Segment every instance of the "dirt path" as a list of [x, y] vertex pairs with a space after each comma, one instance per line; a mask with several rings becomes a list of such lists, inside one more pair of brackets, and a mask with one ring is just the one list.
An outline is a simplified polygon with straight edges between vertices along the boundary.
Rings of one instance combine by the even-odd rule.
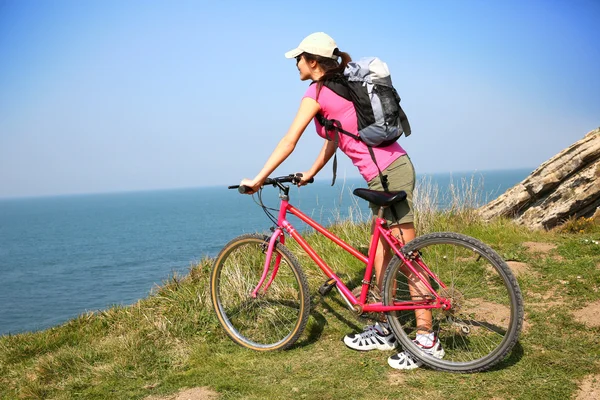
[[587, 306], [581, 309], [574, 311], [574, 316], [577, 321], [586, 325], [590, 327], [600, 327], [600, 301], [596, 301], [596, 302], [588, 304]]
[[576, 398], [575, 400], [595, 400], [600, 399], [600, 375], [588, 375], [582, 382]]
[[150, 396], [145, 398], [145, 400], [215, 400], [219, 398], [219, 394], [206, 387], [198, 387], [196, 388], [186, 389], [179, 392], [175, 394], [161, 397], [159, 396]]

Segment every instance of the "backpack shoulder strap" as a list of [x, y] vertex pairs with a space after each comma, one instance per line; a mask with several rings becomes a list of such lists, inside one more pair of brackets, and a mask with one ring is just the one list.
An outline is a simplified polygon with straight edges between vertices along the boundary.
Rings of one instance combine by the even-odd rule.
[[331, 186], [335, 184], [336, 179], [337, 167], [337, 150], [339, 143], [339, 136], [340, 132], [350, 136], [357, 140], [361, 140], [358, 136], [346, 131], [342, 129], [340, 121], [332, 119], [330, 120], [325, 118], [321, 113], [317, 113], [316, 117], [320, 124], [325, 128], [326, 138], [327, 140], [334, 141], [335, 150], [333, 164], [333, 176]]
[[323, 85], [341, 97], [349, 101], [352, 101], [351, 93], [348, 84], [346, 77], [338, 77], [336, 78], [330, 79], [323, 81]]
[[383, 188], [385, 192], [389, 192], [389, 189], [387, 175], [384, 175], [378, 165], [372, 146], [367, 145], [370, 155], [374, 163], [377, 168], [379, 177]]
[[[370, 154], [372, 159], [376, 166], [378, 171], [379, 178], [383, 188], [386, 193], [390, 193], [388, 182], [388, 176], [383, 174], [377, 163], [374, 152], [372, 146], [367, 145]], [[395, 209], [394, 207], [390, 207], [391, 212], [394, 220], [395, 221], [399, 223], [399, 219]]]
[[408, 137], [411, 133], [411, 128], [408, 120], [406, 115], [402, 109], [400, 105], [399, 107], [399, 115], [400, 123], [404, 133], [405, 137]]
[[[351, 88], [349, 88], [347, 78], [342, 75], [338, 75], [330, 79], [328, 79], [323, 82], [323, 86], [325, 86], [341, 97], [352, 102]], [[343, 129], [340, 121], [333, 119], [327, 119], [320, 111], [316, 116], [317, 121], [325, 128], [327, 132], [332, 131], [340, 132], [349, 136], [357, 140], [361, 140], [359, 135], [347, 131]], [[318, 83], [315, 80], [310, 85]], [[328, 136], [329, 141], [331, 140]]]

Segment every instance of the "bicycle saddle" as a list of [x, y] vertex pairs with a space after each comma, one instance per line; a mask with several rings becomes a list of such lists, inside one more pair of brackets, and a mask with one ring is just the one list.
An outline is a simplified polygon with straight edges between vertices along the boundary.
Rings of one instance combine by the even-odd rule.
[[398, 191], [390, 192], [378, 191], [362, 188], [358, 188], [353, 191], [353, 194], [361, 198], [379, 206], [389, 206], [399, 202], [405, 200], [407, 195], [405, 191]]

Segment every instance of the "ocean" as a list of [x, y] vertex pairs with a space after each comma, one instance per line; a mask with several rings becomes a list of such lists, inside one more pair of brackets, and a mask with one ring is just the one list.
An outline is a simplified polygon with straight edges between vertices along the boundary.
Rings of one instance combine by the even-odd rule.
[[[10, 199], [0, 199], [0, 324], [0, 335], [40, 330], [63, 323], [83, 313], [107, 308], [113, 305], [127, 305], [147, 296], [156, 285], [160, 285], [175, 273], [185, 275], [191, 266], [206, 257], [214, 257], [225, 243], [243, 233], [266, 232], [272, 224], [250, 196], [245, 196], [224, 186], [172, 190]], [[359, 177], [338, 182], [332, 188], [329, 181], [318, 181], [311, 185], [290, 190], [291, 203], [326, 226], [349, 215], [349, 209], [358, 207], [364, 216], [370, 215], [367, 204], [350, 193], [356, 187], [367, 187]], [[485, 200], [490, 201], [526, 177], [532, 169], [450, 174], [434, 174], [418, 176], [418, 181], [428, 180], [438, 185], [441, 193], [447, 189], [451, 181], [459, 185], [461, 180], [473, 178], [483, 191]], [[263, 199], [268, 206], [277, 207], [277, 190], [266, 188]], [[291, 220], [298, 229], [302, 223]]]

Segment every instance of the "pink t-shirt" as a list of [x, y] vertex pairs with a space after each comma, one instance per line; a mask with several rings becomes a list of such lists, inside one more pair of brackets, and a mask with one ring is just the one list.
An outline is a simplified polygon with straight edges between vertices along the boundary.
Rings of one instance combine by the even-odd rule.
[[[330, 119], [334, 119], [340, 121], [343, 129], [351, 133], [358, 133], [357, 118], [353, 103], [336, 94], [324, 85], [320, 91], [318, 101], [316, 95], [317, 83], [310, 85], [304, 96], [317, 101], [325, 118]], [[340, 133], [338, 147], [348, 156], [367, 182], [378, 175], [378, 170], [372, 159], [367, 146], [361, 141], [356, 140], [350, 136]], [[382, 171], [386, 168], [399, 157], [406, 154], [406, 152], [397, 141], [389, 146], [372, 148], [379, 167]], [[322, 137], [326, 139], [326, 133], [324, 128], [315, 117], [314, 121], [317, 133]]]

